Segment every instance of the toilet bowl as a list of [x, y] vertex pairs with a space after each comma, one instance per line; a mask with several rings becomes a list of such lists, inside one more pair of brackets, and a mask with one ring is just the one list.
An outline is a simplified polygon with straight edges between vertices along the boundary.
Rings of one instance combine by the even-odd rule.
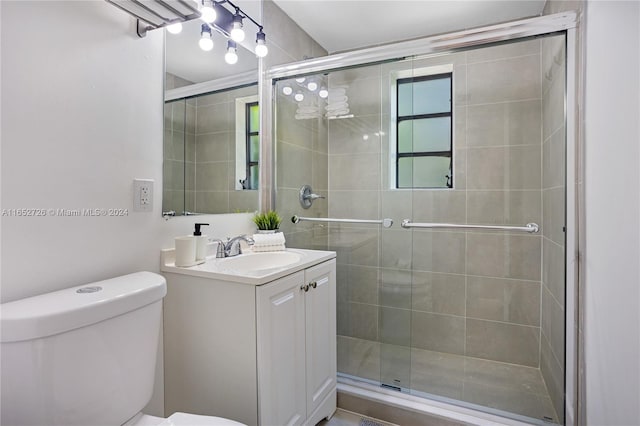
[[167, 418], [163, 418], [147, 415], [140, 413], [123, 425], [121, 426], [214, 426], [242, 426], [243, 424], [235, 421], [223, 418], [190, 414], [186, 413], [176, 412]]
[[234, 420], [176, 412], [165, 419], [142, 414], [142, 410], [151, 399], [162, 312], [162, 300], [166, 293], [166, 282], [162, 276], [148, 272], [141, 272], [6, 303], [0, 305], [0, 351], [2, 355], [0, 366], [0, 425], [74, 425], [175, 426], [242, 425]]

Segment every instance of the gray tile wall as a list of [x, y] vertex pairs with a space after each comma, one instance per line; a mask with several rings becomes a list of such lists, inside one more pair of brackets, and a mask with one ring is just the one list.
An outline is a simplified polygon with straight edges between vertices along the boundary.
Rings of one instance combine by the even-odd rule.
[[[419, 371], [407, 370], [411, 352], [402, 347], [538, 367], [540, 358], [542, 236], [513, 233], [406, 230], [397, 227], [404, 217], [418, 221], [518, 225], [534, 222], [543, 225], [542, 183], [542, 120], [541, 41], [535, 40], [513, 45], [504, 45], [443, 57], [372, 66], [330, 73], [330, 85], [348, 85], [347, 93], [354, 118], [328, 121], [329, 217], [392, 218], [397, 221], [393, 228], [329, 226], [329, 248], [338, 251], [339, 366], [347, 373], [406, 386]], [[416, 68], [453, 62], [455, 94], [454, 190], [389, 190], [388, 169], [389, 98], [388, 74], [390, 70]], [[352, 233], [351, 242], [344, 234]]]
[[[304, 222], [294, 225], [290, 220], [293, 215], [312, 217], [327, 217], [328, 207], [327, 199], [317, 199], [309, 209], [302, 209], [299, 200], [299, 192], [301, 185], [310, 184], [316, 194], [328, 196], [327, 126], [325, 120], [320, 118], [300, 120], [295, 118], [297, 104], [291, 95], [287, 97], [278, 89], [275, 132], [276, 142], [276, 164], [277, 210], [285, 220], [281, 226], [287, 239], [287, 245], [292, 247], [326, 249], [327, 228], [322, 224]], [[285, 84], [294, 85], [294, 82], [283, 82], [275, 86], [279, 89]]]
[[565, 226], [565, 139], [564, 114], [565, 72], [565, 41], [563, 35], [542, 39], [542, 80], [543, 84], [542, 121], [543, 144], [542, 155], [543, 193], [542, 200], [543, 205], [542, 280], [541, 317], [542, 315], [541, 352], [540, 365], [543, 377], [556, 412], [564, 413], [565, 317], [565, 243], [563, 227]]
[[[294, 119], [297, 105], [291, 96], [282, 95], [281, 85], [296, 83], [283, 81], [276, 86], [276, 100], [277, 106], [274, 110], [275, 130], [276, 209], [284, 219], [281, 228], [285, 233], [287, 246], [314, 249], [327, 249], [327, 229], [324, 225], [305, 222], [295, 225], [290, 220], [293, 215], [316, 217], [327, 217], [328, 207], [327, 200], [317, 200], [309, 210], [302, 209], [298, 200], [298, 193], [301, 185], [310, 184], [315, 192], [326, 196], [328, 188], [327, 127], [326, 120], [320, 119], [300, 120]], [[327, 51], [302, 29], [271, 0], [264, 0], [263, 5], [263, 21], [268, 34], [269, 55], [263, 59], [265, 68], [281, 64], [327, 55]]]
[[[190, 178], [196, 165], [192, 156], [195, 140], [195, 101], [187, 101], [181, 100], [165, 104], [164, 109], [165, 120], [164, 125], [163, 198], [163, 212], [172, 210], [180, 214], [185, 210], [192, 209], [192, 198], [189, 193], [194, 181]], [[167, 80], [184, 80], [167, 73]]]
[[[163, 179], [163, 211], [175, 210], [179, 215], [184, 211], [203, 213], [221, 213], [254, 211], [258, 209], [258, 191], [238, 191], [234, 189], [235, 181], [235, 98], [257, 94], [257, 86], [250, 86], [173, 102], [165, 104], [165, 121]], [[165, 88], [170, 89], [193, 84], [193, 83], [166, 72]]]
[[186, 150], [189, 155], [187, 166], [193, 161], [193, 169], [187, 169], [187, 199], [192, 199], [192, 211], [200, 213], [216, 213], [251, 212], [258, 209], [258, 190], [235, 190], [235, 98], [257, 95], [257, 85], [214, 93], [198, 97], [193, 100], [196, 104], [193, 108], [195, 132], [193, 150]]

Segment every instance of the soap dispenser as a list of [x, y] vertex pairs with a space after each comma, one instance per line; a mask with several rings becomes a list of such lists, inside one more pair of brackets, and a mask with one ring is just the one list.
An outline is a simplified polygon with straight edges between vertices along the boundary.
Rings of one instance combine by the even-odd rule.
[[196, 262], [200, 263], [205, 261], [207, 252], [208, 235], [202, 235], [201, 230], [201, 226], [209, 226], [209, 223], [195, 223], [195, 229], [193, 235], [196, 242]]

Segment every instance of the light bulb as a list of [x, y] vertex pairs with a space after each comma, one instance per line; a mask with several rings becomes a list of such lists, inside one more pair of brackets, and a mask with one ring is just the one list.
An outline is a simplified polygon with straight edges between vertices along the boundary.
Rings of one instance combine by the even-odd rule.
[[304, 96], [301, 92], [297, 92], [294, 96], [294, 99], [298, 102], [302, 102], [300, 101], [304, 100]]
[[268, 48], [266, 45], [266, 36], [264, 32], [263, 32], [261, 27], [259, 31], [256, 35], [256, 43], [255, 52], [258, 57], [265, 57], [268, 53]]
[[182, 30], [182, 23], [178, 22], [179, 23], [172, 24], [167, 26], [166, 29], [169, 33], [174, 34], [179, 34]]
[[268, 52], [268, 47], [264, 44], [257, 44], [255, 48], [255, 52], [257, 56], [262, 58], [263, 57], [267, 56]]
[[238, 59], [238, 57], [236, 51], [236, 46], [235, 42], [229, 40], [228, 44], [227, 51], [225, 54], [225, 60], [228, 64], [232, 65], [237, 63]]
[[307, 85], [308, 90], [313, 91], [317, 90], [318, 86], [318, 84], [316, 82], [312, 81], [310, 81]]
[[232, 65], [237, 63], [238, 59], [238, 58], [237, 54], [233, 51], [228, 51], [225, 55], [225, 60], [228, 64]]
[[302, 83], [307, 79], [305, 77], [302, 77], [294, 79], [297, 81], [295, 82]]
[[323, 89], [322, 87], [318, 93], [318, 96], [323, 99], [328, 97], [328, 91], [327, 89], [323, 87]]
[[212, 50], [214, 46], [214, 42], [213, 41], [210, 37], [205, 35], [199, 41], [199, 47], [204, 51], [210, 51]]
[[233, 25], [230, 34], [231, 39], [237, 42], [242, 42], [245, 38], [245, 34], [243, 29], [242, 18], [237, 12], [233, 18]]
[[211, 51], [214, 46], [214, 42], [213, 42], [211, 30], [208, 24], [202, 24], [201, 29], [201, 38], [199, 41], [199, 46], [202, 50], [207, 51]]
[[292, 94], [293, 90], [290, 86], [284, 86], [282, 90], [284, 95], [286, 95], [288, 96]]
[[209, 0], [203, 0], [203, 4], [200, 10], [202, 20], [207, 23], [213, 23], [217, 17], [217, 13], [213, 7], [213, 3]]

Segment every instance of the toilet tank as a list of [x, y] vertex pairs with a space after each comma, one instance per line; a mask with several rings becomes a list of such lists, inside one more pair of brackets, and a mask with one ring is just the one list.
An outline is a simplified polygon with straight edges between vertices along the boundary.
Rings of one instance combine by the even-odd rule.
[[166, 282], [162, 276], [148, 272], [141, 272], [11, 302], [0, 305], [0, 425], [121, 425], [142, 410], [151, 398], [162, 311], [162, 299], [166, 293]]

